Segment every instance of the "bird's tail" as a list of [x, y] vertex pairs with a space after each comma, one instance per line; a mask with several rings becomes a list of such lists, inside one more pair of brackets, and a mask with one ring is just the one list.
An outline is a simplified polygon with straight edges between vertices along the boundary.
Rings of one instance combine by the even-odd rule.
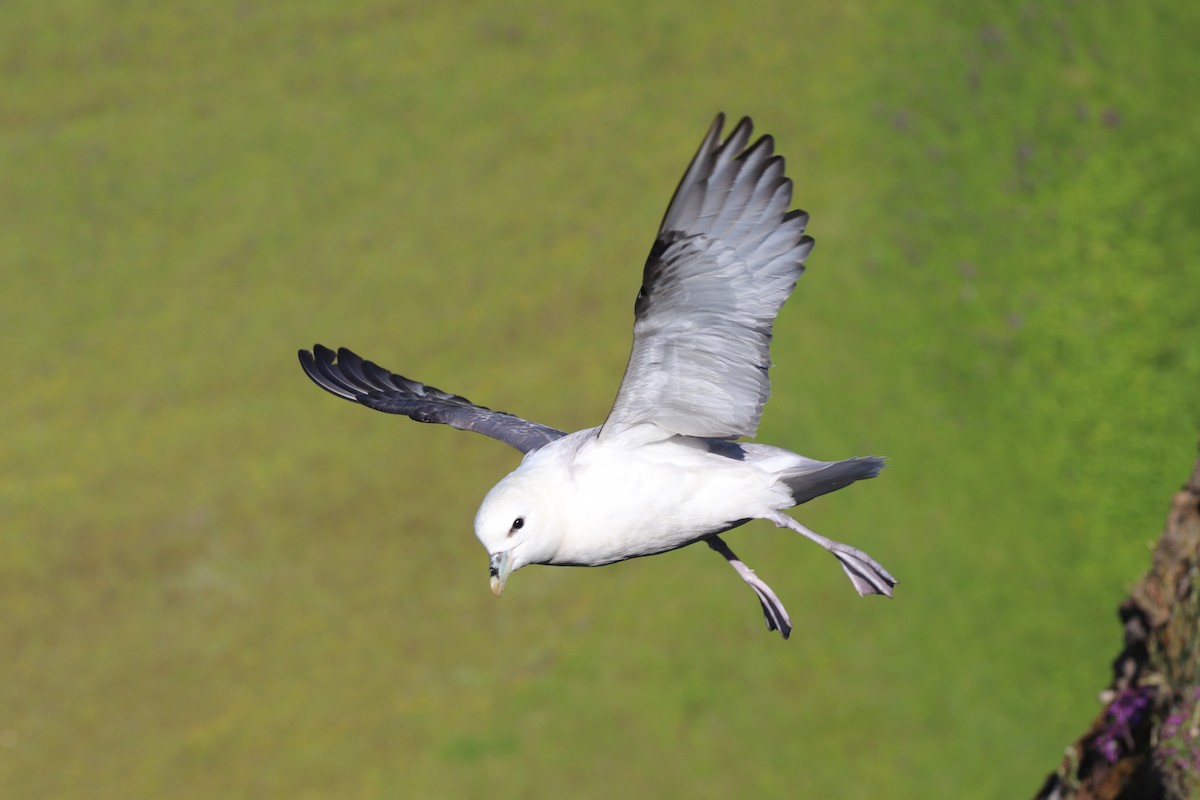
[[837, 490], [863, 479], [872, 478], [878, 475], [884, 465], [884, 459], [877, 457], [857, 457], [835, 462], [810, 462], [794, 470], [785, 471], [779, 478], [792, 491], [793, 505], [799, 505], [820, 496]]

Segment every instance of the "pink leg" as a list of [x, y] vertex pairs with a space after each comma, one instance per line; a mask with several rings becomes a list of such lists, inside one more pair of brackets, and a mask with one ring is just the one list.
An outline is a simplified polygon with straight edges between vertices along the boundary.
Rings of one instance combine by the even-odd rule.
[[822, 536], [809, 529], [782, 512], [776, 512], [767, 518], [779, 527], [794, 530], [820, 545], [835, 556], [841, 564], [844, 571], [860, 595], [880, 594], [890, 597], [894, 594], [892, 589], [898, 582], [887, 570], [865, 553], [857, 549]]
[[755, 572], [739, 559], [723, 540], [716, 536], [712, 536], [705, 540], [710, 548], [721, 554], [755, 592], [761, 604], [768, 630], [778, 630], [786, 641], [793, 627], [785, 609], [771, 588], [757, 576]]

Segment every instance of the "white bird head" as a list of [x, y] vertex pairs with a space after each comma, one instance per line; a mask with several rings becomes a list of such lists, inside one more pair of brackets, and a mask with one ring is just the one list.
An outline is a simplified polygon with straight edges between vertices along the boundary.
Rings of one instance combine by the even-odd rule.
[[499, 482], [485, 497], [475, 517], [475, 534], [490, 555], [490, 582], [492, 591], [499, 597], [510, 573], [524, 566], [551, 560], [558, 549], [562, 531], [556, 504], [534, 474], [518, 469]]

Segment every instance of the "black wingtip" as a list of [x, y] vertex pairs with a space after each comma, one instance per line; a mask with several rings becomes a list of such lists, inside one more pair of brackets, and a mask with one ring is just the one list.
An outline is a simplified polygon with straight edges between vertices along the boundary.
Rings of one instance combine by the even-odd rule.
[[718, 152], [722, 146], [722, 134], [726, 120], [726, 116], [724, 112], [718, 112], [714, 120], [706, 134], [696, 155], [693, 159], [693, 164], [706, 152]]
[[772, 164], [776, 162], [780, 164], [780, 172], [783, 173], [785, 165], [784, 157], [774, 154], [775, 140], [772, 134], [763, 134], [741, 153], [737, 156], [739, 160], [746, 161], [754, 157], [760, 150], [765, 151], [763, 155], [764, 161], [764, 170]]
[[298, 358], [304, 372], [312, 379], [313, 373], [316, 369], [316, 363], [321, 347], [320, 345], [315, 345], [313, 351], [302, 349], [298, 350]]
[[330, 360], [334, 353], [332, 350], [318, 343], [313, 345], [312, 351], [302, 349], [298, 350], [298, 356], [300, 361], [307, 373], [309, 366], [315, 366], [317, 361], [326, 360]]
[[751, 116], [743, 116], [734, 127], [727, 140], [734, 138], [744, 130], [744, 135], [747, 140], [752, 134], [754, 125]]
[[298, 355], [301, 366], [307, 377], [323, 389], [335, 395], [348, 400], [358, 401], [358, 392], [338, 372], [334, 366], [336, 353], [332, 350], [319, 344], [315, 344], [312, 351], [300, 350]]

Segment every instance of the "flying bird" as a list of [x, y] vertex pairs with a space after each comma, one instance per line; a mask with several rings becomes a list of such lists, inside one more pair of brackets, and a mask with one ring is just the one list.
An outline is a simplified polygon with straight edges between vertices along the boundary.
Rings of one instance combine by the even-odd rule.
[[865, 552], [817, 534], [783, 511], [880, 473], [884, 460], [872, 456], [820, 462], [774, 446], [736, 440], [754, 437], [769, 393], [769, 349], [775, 317], [795, 286], [815, 241], [804, 233], [809, 215], [791, 207], [792, 184], [768, 134], [751, 143], [752, 121], [744, 117], [723, 141], [724, 114], [718, 114], [674, 193], [649, 254], [635, 302], [632, 351], [613, 406], [602, 425], [569, 433], [475, 404], [465, 398], [395, 374], [343, 348], [334, 351], [320, 345], [298, 352], [305, 374], [327, 392], [373, 409], [480, 433], [506, 443], [525, 454], [519, 466], [488, 491], [475, 517], [475, 534], [488, 552], [491, 590], [499, 597], [512, 572], [529, 565], [599, 566], [673, 550], [702, 541], [722, 556], [757, 594], [768, 628], [788, 637], [793, 624], [775, 592], [730, 549], [720, 534], [758, 518], [805, 535], [835, 556], [858, 593], [891, 596], [897, 580]]

